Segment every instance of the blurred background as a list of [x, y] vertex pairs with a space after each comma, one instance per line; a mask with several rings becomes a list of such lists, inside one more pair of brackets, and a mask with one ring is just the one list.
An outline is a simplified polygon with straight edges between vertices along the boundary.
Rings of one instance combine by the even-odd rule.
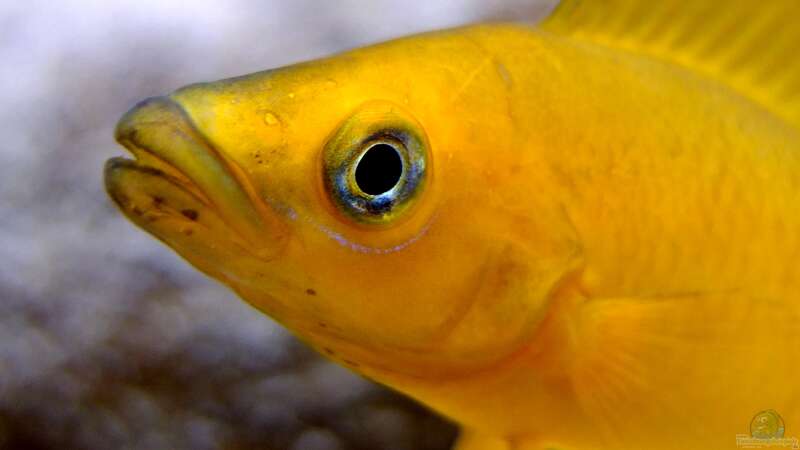
[[124, 153], [111, 139], [115, 120], [137, 101], [196, 81], [208, 81], [275, 67], [414, 32], [485, 20], [535, 20], [552, 6], [553, 0], [231, 0], [227, 1], [101, 0], [0, 1], [0, 449], [146, 449], [307, 450], [382, 449], [449, 449], [456, 428], [416, 404], [320, 359], [268, 318], [254, 311], [218, 284], [196, 272], [165, 247], [124, 220], [104, 194], [101, 173], [105, 159]]

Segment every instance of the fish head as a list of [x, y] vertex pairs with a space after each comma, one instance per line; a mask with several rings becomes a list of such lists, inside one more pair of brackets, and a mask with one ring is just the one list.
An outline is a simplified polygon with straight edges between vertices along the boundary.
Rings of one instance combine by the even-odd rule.
[[[228, 285], [249, 302], [331, 357], [374, 377], [386, 372], [421, 377], [473, 371], [505, 359], [527, 343], [541, 321], [549, 295], [562, 278], [573, 251], [554, 205], [542, 203], [537, 215], [524, 214], [544, 194], [504, 191], [504, 158], [515, 150], [513, 126], [504, 98], [508, 82], [470, 39], [443, 39], [439, 35], [385, 44], [325, 59], [227, 80], [189, 86], [167, 96], [144, 101], [124, 116], [117, 127], [117, 139], [137, 157], [135, 161], [115, 157], [107, 164], [107, 191], [131, 220], [167, 244], [200, 270]], [[456, 64], [441, 65], [443, 55], [460, 54]]]

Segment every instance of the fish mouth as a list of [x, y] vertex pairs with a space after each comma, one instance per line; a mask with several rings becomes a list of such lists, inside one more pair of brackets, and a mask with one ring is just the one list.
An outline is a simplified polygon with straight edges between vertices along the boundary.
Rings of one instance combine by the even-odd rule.
[[[167, 236], [177, 228], [186, 230], [189, 225], [203, 224], [225, 234], [252, 253], [267, 257], [275, 247], [280, 227], [274, 214], [256, 195], [244, 172], [222, 152], [218, 151], [198, 130], [180, 105], [168, 97], [155, 97], [140, 102], [123, 116], [118, 123], [115, 132], [115, 139], [134, 156], [134, 160], [120, 157], [110, 159], [106, 164], [104, 174], [106, 190], [125, 215], [137, 224], [173, 246]], [[170, 222], [173, 226], [164, 226], [165, 222]]]

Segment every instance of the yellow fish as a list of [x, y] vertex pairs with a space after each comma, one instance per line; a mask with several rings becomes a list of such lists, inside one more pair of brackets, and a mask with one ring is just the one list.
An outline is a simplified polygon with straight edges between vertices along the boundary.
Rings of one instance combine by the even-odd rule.
[[193, 85], [140, 103], [120, 120], [116, 137], [137, 159], [112, 158], [105, 168], [106, 189], [127, 217], [333, 360], [422, 402], [463, 426], [457, 450], [608, 449], [735, 449], [739, 438], [761, 439], [749, 434], [751, 419], [768, 409], [782, 417], [785, 438], [800, 437], [800, 31], [800, 4], [795, 1], [566, 0], [538, 26], [506, 24], [478, 25], [405, 38], [311, 62], [222, 81]]

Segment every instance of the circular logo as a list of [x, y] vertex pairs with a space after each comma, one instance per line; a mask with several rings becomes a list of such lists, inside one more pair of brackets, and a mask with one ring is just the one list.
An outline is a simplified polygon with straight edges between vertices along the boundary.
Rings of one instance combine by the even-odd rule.
[[750, 424], [751, 437], [760, 439], [783, 438], [785, 429], [784, 423], [780, 415], [774, 410], [763, 410], [754, 416]]

